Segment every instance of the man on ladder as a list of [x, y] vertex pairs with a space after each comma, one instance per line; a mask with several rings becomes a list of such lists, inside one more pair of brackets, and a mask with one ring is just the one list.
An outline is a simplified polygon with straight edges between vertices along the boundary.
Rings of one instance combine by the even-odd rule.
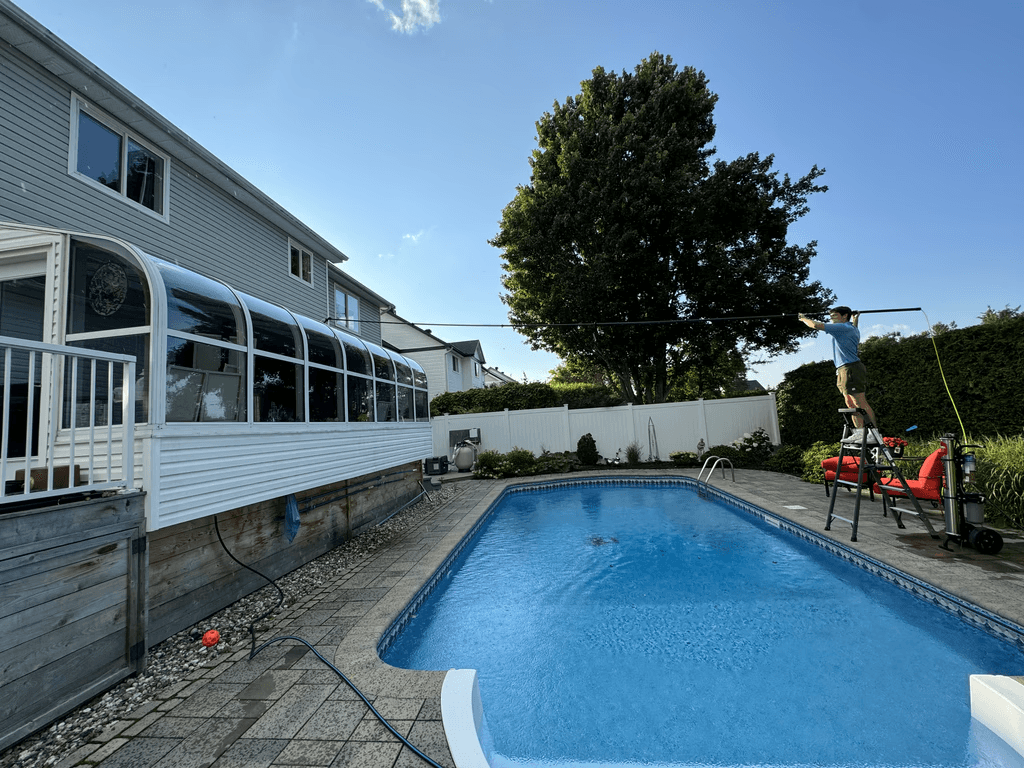
[[[859, 443], [862, 438], [864, 422], [856, 409], [862, 409], [867, 416], [869, 424], [878, 427], [876, 417], [866, 398], [867, 376], [866, 368], [859, 358], [858, 350], [861, 332], [857, 326], [859, 315], [846, 306], [838, 306], [830, 311], [831, 324], [810, 319], [801, 312], [798, 319], [809, 327], [825, 332], [832, 337], [834, 358], [837, 371], [837, 386], [844, 398], [848, 408], [854, 409], [852, 417], [855, 428], [842, 442]], [[877, 444], [876, 430], [868, 430], [864, 439], [868, 444]]]

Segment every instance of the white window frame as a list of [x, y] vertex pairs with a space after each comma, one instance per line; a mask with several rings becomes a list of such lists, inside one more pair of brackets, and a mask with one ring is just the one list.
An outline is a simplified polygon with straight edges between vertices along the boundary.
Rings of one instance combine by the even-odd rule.
[[[294, 279], [307, 286], [312, 287], [314, 283], [313, 274], [313, 265], [314, 255], [312, 250], [289, 238], [287, 256], [287, 262], [289, 275]], [[308, 280], [304, 279], [301, 274], [297, 275], [292, 271], [291, 258], [291, 253], [293, 249], [300, 251], [300, 263], [299, 268], [302, 273], [302, 263], [308, 256], [309, 266], [308, 272], [309, 276]]]
[[[108, 115], [93, 107], [75, 93], [71, 98], [69, 151], [68, 160], [68, 174], [91, 187], [165, 223], [170, 223], [170, 186], [171, 164], [169, 156], [155, 149], [152, 145]], [[127, 182], [127, 145], [129, 140], [137, 144], [161, 159], [164, 165], [162, 192], [163, 210], [159, 212], [149, 208], [129, 198], [125, 192], [116, 191], [83, 174], [78, 171], [78, 150], [79, 116], [82, 112], [122, 138], [121, 169], [122, 189]]]
[[452, 371], [456, 373], [461, 373], [460, 367], [460, 363], [459, 359], [457, 355], [453, 353], [452, 356]]
[[[342, 328], [359, 336], [359, 307], [360, 297], [351, 293], [340, 284], [332, 281], [332, 291], [331, 295], [332, 307], [332, 321], [336, 327]], [[344, 311], [338, 314], [338, 294], [344, 295]], [[354, 300], [356, 306], [354, 315], [350, 310], [350, 300]]]

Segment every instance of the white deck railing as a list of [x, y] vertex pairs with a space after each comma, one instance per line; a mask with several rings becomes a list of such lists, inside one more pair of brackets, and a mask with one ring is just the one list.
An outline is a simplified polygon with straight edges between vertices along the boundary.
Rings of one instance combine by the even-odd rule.
[[[0, 362], [2, 366], [2, 428], [0, 443], [0, 505], [73, 493], [131, 489], [134, 485], [135, 388], [135, 357], [0, 336]], [[11, 388], [20, 390], [16, 398]]]

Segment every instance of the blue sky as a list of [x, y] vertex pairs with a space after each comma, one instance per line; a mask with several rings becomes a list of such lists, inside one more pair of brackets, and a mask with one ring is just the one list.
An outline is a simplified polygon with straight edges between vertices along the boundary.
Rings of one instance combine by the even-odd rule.
[[[344, 269], [397, 305], [397, 313], [451, 341], [480, 338], [488, 363], [519, 379], [544, 380], [558, 358], [529, 348], [512, 329], [443, 327], [438, 323], [505, 323], [499, 253], [486, 242], [496, 234], [502, 210], [529, 176], [528, 158], [535, 145], [535, 122], [552, 104], [578, 92], [594, 67], [629, 72], [654, 50], [705, 72], [719, 98], [716, 114], [718, 158], [730, 160], [749, 152], [774, 153], [776, 169], [798, 178], [815, 164], [826, 169], [827, 193], [811, 198], [811, 211], [791, 231], [792, 242], [819, 241], [811, 273], [853, 308], [922, 307], [931, 321], [972, 325], [984, 308], [1024, 305], [1024, 271], [1019, 224], [1024, 210], [1021, 82], [1024, 77], [1024, 4], [1013, 2], [734, 2], [554, 0], [139, 0], [16, 0], [20, 7], [351, 257]], [[813, 337], [797, 352], [750, 372], [767, 386], [804, 361], [831, 359], [829, 343]], [[865, 316], [860, 327], [869, 333], [926, 330], [923, 312]]]

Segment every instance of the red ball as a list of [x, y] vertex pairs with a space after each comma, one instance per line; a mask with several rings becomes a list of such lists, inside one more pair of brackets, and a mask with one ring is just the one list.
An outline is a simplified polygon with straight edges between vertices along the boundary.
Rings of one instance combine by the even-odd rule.
[[215, 645], [219, 642], [220, 636], [218, 630], [209, 630], [202, 636], [202, 644], [207, 647], [211, 647]]

